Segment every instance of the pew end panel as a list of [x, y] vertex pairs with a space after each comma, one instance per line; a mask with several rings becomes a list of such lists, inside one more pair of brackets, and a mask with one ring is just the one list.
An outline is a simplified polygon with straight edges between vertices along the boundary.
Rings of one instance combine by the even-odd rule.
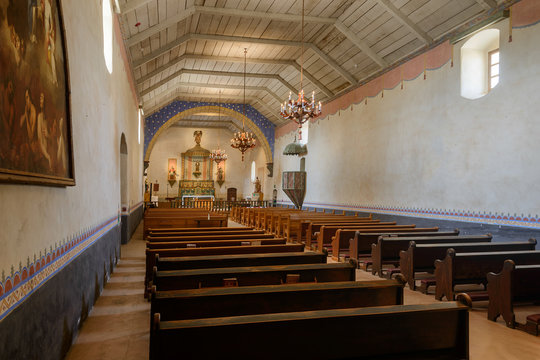
[[448, 300], [454, 300], [453, 285], [452, 275], [453, 271], [454, 262], [453, 260], [456, 254], [454, 249], [447, 249], [447, 256], [442, 260], [435, 260], [435, 268], [436, 290], [435, 298], [441, 301], [444, 296]]

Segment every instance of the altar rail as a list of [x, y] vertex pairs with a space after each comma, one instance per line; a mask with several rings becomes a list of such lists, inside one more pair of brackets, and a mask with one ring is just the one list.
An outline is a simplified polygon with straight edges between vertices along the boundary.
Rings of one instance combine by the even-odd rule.
[[198, 199], [184, 199], [184, 202], [180, 199], [176, 199], [174, 200], [170, 200], [170, 208], [197, 208], [210, 209], [214, 211], [230, 211], [232, 207], [272, 207], [273, 205], [272, 200], [240, 200], [234, 201], [220, 200]]

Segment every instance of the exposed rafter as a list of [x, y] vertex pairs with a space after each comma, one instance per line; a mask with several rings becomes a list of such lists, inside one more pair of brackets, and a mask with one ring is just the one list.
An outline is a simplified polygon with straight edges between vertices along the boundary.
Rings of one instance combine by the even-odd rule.
[[[156, 34], [170, 26], [174, 25], [184, 20], [190, 16], [196, 14], [204, 14], [224, 16], [231, 16], [253, 18], [257, 18], [269, 20], [299, 22], [301, 21], [301, 15], [270, 13], [255, 11], [250, 11], [235, 9], [198, 6], [194, 6], [181, 11], [177, 15], [167, 18], [166, 20], [140, 32], [126, 40], [127, 47], [132, 46], [139, 42]], [[336, 19], [320, 17], [308, 17], [304, 17], [306, 22], [324, 24], [333, 25]]]
[[342, 33], [361, 50], [367, 55], [375, 61], [379, 66], [384, 67], [388, 65], [386, 61], [372, 50], [365, 42], [361, 39], [351, 30], [347, 27], [340, 21], [335, 23], [335, 27]]
[[[185, 54], [176, 58], [165, 65], [161, 66], [137, 80], [137, 84], [139, 85], [152, 78], [160, 73], [169, 69], [175, 66], [182, 61], [187, 59], [228, 62], [236, 62], [241, 63], [245, 60], [240, 57], [218, 57], [201, 55]], [[266, 59], [247, 59], [248, 63], [283, 65], [291, 66], [300, 72], [300, 65], [294, 60]], [[335, 94], [314, 77], [314, 76], [304, 69], [304, 76], [318, 88], [329, 97], [333, 96]]]
[[[190, 40], [204, 40], [228, 42], [234, 42], [259, 44], [301, 47], [301, 42], [296, 41], [292, 41], [272, 39], [262, 39], [243, 37], [202, 34], [187, 34], [168, 44], [134, 62], [133, 63], [134, 69], [166, 53], [176, 47]], [[331, 58], [314, 44], [312, 43], [304, 43], [305, 47], [313, 51], [325, 62], [352, 84], [356, 84], [357, 80], [349, 73], [336, 63], [337, 62]]]
[[[237, 124], [233, 121], [207, 120], [202, 120], [204, 124], [204, 127], [219, 128], [230, 130], [231, 132], [240, 131], [242, 130], [242, 126]], [[185, 119], [180, 120], [172, 126], [183, 127], [197, 127], [196, 122], [202, 121], [198, 119], [185, 118]]]
[[475, 0], [476, 2], [486, 10], [489, 10], [493, 8], [497, 7], [497, 2], [494, 0]]
[[388, 0], [377, 0], [378, 4], [384, 8], [388, 12], [397, 20], [403, 24], [406, 27], [413, 33], [421, 40], [426, 44], [430, 44], [433, 42], [433, 38], [426, 33], [416, 24], [412, 21], [395, 6]]
[[[142, 91], [139, 95], [144, 96], [160, 87], [184, 74], [205, 75], [214, 76], [237, 77], [243, 77], [245, 73], [241, 72], [227, 72], [204, 70], [182, 69], [176, 72], [164, 79], [158, 82], [152, 86]], [[274, 74], [269, 74], [250, 73], [246, 74], [247, 77], [256, 78], [274, 79], [279, 81], [288, 88], [294, 93], [298, 92], [293, 86], [278, 75]]]
[[[245, 87], [242, 85], [217, 84], [215, 83], [210, 84], [208, 83], [203, 83], [181, 82], [177, 82], [174, 86], [195, 87], [205, 88], [220, 89], [229, 89], [240, 90]], [[276, 94], [265, 86], [245, 86], [246, 90], [255, 91], [263, 91], [267, 93], [272, 97], [279, 103], [283, 100]]]

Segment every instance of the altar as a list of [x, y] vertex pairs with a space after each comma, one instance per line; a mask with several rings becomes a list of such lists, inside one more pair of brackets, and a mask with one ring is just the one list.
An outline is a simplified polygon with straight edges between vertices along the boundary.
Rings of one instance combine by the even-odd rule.
[[202, 135], [201, 131], [194, 131], [195, 142], [195, 146], [181, 154], [181, 179], [179, 182], [178, 196], [182, 201], [186, 200], [209, 199], [213, 200], [215, 197], [215, 190], [213, 176], [213, 162], [210, 158], [210, 151], [204, 148], [200, 144]]

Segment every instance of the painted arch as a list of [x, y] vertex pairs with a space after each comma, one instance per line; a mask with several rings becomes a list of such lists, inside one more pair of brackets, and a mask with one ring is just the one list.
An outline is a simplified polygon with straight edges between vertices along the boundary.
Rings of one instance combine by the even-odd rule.
[[266, 157], [268, 163], [272, 162], [273, 157], [275, 130], [275, 125], [273, 124], [255, 109], [249, 105], [246, 105], [246, 117], [242, 113], [242, 104], [219, 104], [215, 103], [174, 101], [159, 111], [152, 114], [145, 119], [145, 160], [148, 161], [152, 150], [160, 134], [162, 133], [176, 122], [184, 118], [198, 113], [211, 111], [216, 113], [220, 108], [222, 114], [227, 115], [241, 122], [243, 119], [249, 131], [254, 133], [258, 141], [258, 145], [263, 147]]

